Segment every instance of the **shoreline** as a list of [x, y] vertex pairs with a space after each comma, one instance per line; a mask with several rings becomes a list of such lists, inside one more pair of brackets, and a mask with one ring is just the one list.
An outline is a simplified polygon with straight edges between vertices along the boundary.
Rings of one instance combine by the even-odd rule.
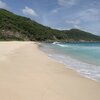
[[[52, 59], [57, 62], [62, 64], [67, 68], [72, 70], [76, 72], [83, 77], [87, 78], [100, 83], [99, 77], [95, 77], [96, 75], [97, 74], [93, 75], [92, 76], [92, 71], [91, 73], [90, 69], [83, 69], [84, 68], [87, 66], [87, 68], [90, 66], [92, 67], [90, 68], [98, 68], [99, 71], [99, 66], [93, 64], [87, 63], [77, 59], [71, 57], [66, 55], [65, 57], [63, 54], [54, 53], [51, 51], [48, 50], [51, 49], [55, 49], [51, 47], [48, 49], [49, 48], [44, 46], [50, 46], [45, 44], [40, 43], [39, 45], [39, 49], [45, 53], [46, 53], [49, 58]], [[81, 69], [86, 71], [82, 72], [81, 72], [80, 68]], [[80, 69], [79, 69], [77, 69], [78, 67], [78, 65]], [[65, 60], [66, 58], [66, 62]], [[87, 72], [88, 70], [88, 74]], [[98, 71], [97, 73], [99, 73]], [[55, 50], [54, 51], [55, 53]], [[70, 63], [71, 62], [73, 63]]]
[[[93, 81], [100, 83], [100, 81], [97, 80], [86, 75], [81, 73], [76, 70], [70, 67], [72, 66], [68, 65], [67, 65], [62, 62], [58, 61], [52, 57], [49, 57], [48, 53], [47, 56], [51, 59], [49, 60], [53, 60], [53, 61], [58, 63], [63, 64], [63, 66], [67, 69], [71, 70], [84, 78], [86, 78]], [[83, 63], [83, 62], [82, 61], [82, 63]]]
[[[47, 56], [47, 54], [40, 50], [39, 50], [37, 42], [6, 42], [4, 43], [0, 43], [0, 48], [2, 48], [2, 53], [1, 51], [0, 55], [5, 56], [6, 59], [1, 60], [1, 57], [0, 60], [0, 99], [3, 100], [9, 100], [7, 99], [14, 100], [34, 100], [32, 99], [39, 100], [67, 100], [65, 99], [72, 100], [100, 100], [100, 83], [94, 81], [84, 77], [75, 72], [71, 69], [66, 68], [63, 64], [57, 62]], [[13, 46], [13, 50], [12, 48]]]
[[71, 70], [76, 73], [80, 76], [84, 78], [86, 78], [93, 81], [100, 83], [100, 81], [97, 80], [85, 75], [80, 73], [74, 69], [70, 67], [68, 67], [69, 65], [64, 64], [63, 63], [58, 61], [53, 58], [48, 56], [50, 59], [50, 60], [54, 60], [53, 61], [58, 63], [63, 64], [64, 67], [67, 69]]

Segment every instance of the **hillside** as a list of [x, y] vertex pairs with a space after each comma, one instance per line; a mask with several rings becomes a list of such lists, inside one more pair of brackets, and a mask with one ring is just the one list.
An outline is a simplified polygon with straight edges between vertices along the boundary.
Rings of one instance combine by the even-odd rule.
[[50, 42], [57, 41], [68, 41], [66, 42], [74, 41], [72, 42], [77, 41], [100, 41], [100, 37], [87, 32], [76, 29], [67, 30], [63, 31], [58, 30], [49, 28], [49, 27], [44, 26], [36, 22], [31, 20], [31, 19], [24, 17], [13, 14], [13, 13], [3, 9], [0, 9], [0, 40], [22, 40], [26, 41], [24, 40], [39, 41], [46, 41]]

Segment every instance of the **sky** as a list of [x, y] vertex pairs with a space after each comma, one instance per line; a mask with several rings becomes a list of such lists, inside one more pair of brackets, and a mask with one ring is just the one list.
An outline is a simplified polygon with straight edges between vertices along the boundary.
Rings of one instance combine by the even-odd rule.
[[50, 27], [56, 29], [65, 30], [73, 28], [81, 29], [92, 33], [98, 35], [100, 35], [100, 0], [0, 0], [0, 8], [3, 8], [8, 10], [14, 13], [19, 15], [28, 17], [42, 24]]

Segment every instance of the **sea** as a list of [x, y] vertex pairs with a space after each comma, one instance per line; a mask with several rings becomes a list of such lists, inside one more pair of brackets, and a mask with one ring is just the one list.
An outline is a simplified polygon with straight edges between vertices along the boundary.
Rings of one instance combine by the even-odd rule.
[[89, 44], [89, 42], [83, 43], [65, 43], [55, 42], [53, 43], [44, 43], [40, 44], [39, 48], [43, 51], [48, 54], [49, 58], [53, 59], [59, 62], [64, 64], [66, 68], [69, 68], [77, 72], [81, 75], [83, 76], [99, 82], [100, 82], [100, 42], [96, 42], [94, 43], [90, 42]]

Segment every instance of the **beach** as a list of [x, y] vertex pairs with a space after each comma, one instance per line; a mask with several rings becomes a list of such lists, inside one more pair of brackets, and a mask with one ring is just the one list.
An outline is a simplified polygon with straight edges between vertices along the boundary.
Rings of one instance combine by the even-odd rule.
[[18, 42], [15, 41], [11, 42], [0, 42], [0, 100], [100, 100], [100, 83], [87, 78], [82, 77], [82, 76], [70, 69], [68, 69], [62, 64], [55, 61], [51, 59], [43, 52], [38, 48], [38, 43], [34, 42]]

